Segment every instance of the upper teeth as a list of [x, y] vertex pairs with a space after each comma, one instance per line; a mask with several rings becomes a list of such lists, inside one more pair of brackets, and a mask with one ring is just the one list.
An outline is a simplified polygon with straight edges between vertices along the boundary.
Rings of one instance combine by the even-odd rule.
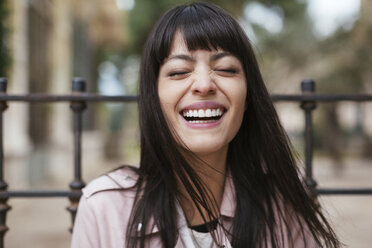
[[222, 116], [223, 112], [223, 110], [218, 108], [216, 109], [208, 109], [190, 110], [184, 110], [183, 112], [183, 116], [186, 117], [197, 117], [201, 118], [206, 117], [211, 117]]

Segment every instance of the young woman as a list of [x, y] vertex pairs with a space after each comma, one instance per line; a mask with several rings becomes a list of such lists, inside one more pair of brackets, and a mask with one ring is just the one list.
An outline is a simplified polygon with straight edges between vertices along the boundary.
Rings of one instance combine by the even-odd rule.
[[247, 37], [237, 22], [227, 13], [217, 6], [205, 3], [195, 3], [176, 7], [168, 11], [156, 24], [145, 45], [142, 58], [139, 104], [141, 139], [141, 159], [139, 168], [123, 167], [93, 181], [83, 191], [73, 232], [72, 247], [237, 247], [242, 248], [253, 247], [340, 247], [339, 242], [327, 221], [315, 203], [308, 195], [301, 182], [287, 137], [280, 123], [263, 81], [253, 52]]

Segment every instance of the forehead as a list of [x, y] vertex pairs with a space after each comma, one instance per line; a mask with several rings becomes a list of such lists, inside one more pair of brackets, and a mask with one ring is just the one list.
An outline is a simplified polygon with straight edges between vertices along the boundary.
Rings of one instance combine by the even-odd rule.
[[168, 56], [163, 59], [162, 65], [166, 64], [171, 61], [175, 61], [175, 60], [179, 59], [191, 62], [195, 62], [200, 59], [205, 60], [209, 60], [209, 62], [215, 62], [223, 58], [233, 58], [237, 60], [241, 63], [240, 59], [232, 53], [219, 48], [216, 49], [212, 47], [203, 48], [189, 49], [187, 45], [183, 35], [181, 32], [176, 32], [173, 38]]
[[184, 52], [188, 52], [189, 50], [185, 41], [184, 36], [180, 31], [176, 31], [173, 37], [172, 42], [169, 53], [168, 57], [173, 54]]
[[[203, 47], [194, 49], [189, 49], [184, 36], [182, 32], [178, 31], [176, 31], [173, 37], [169, 52], [169, 53], [165, 59], [166, 60], [173, 55], [180, 54], [188, 54], [198, 50], [203, 50], [213, 52], [225, 51], [223, 49], [217, 48], [218, 49], [215, 48], [211, 45], [210, 47], [204, 48]], [[232, 55], [231, 53], [228, 54]]]

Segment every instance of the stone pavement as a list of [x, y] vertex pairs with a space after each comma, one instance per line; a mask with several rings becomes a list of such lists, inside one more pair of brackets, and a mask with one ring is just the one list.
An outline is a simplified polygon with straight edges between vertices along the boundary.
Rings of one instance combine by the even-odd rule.
[[[323, 196], [319, 199], [328, 213], [337, 233], [346, 247], [355, 248], [372, 248], [372, 195], [358, 196]], [[337, 167], [332, 165], [331, 161], [325, 160], [315, 160], [315, 176], [320, 187], [339, 187], [358, 188], [365, 187], [372, 188], [372, 160], [354, 159], [345, 159], [342, 172], [337, 171]]]

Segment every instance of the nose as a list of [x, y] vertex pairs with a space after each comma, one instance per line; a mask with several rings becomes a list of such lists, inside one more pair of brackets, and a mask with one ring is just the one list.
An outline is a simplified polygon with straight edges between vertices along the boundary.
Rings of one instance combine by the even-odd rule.
[[209, 72], [210, 71], [202, 71], [204, 72], [200, 72], [196, 75], [191, 88], [193, 94], [198, 95], [204, 96], [214, 94], [216, 91], [216, 85], [211, 76]]

